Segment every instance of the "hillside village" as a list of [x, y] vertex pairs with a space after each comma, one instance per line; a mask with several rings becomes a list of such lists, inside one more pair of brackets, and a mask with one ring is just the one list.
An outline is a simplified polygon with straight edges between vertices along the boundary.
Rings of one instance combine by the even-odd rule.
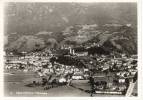
[[[72, 47], [67, 48], [61, 47], [61, 49], [56, 52], [55, 50], [51, 51], [50, 49], [47, 51], [32, 52], [28, 53], [26, 52], [22, 52], [22, 55], [14, 55], [12, 52], [5, 55], [5, 70], [8, 71], [15, 70], [26, 73], [29, 72], [33, 72], [37, 74], [44, 81], [31, 81], [31, 83], [45, 85], [48, 81], [49, 85], [50, 83], [57, 82], [54, 84], [67, 84], [71, 86], [75, 86], [72, 84], [72, 80], [89, 80], [91, 76], [94, 80], [94, 92], [92, 93], [102, 93], [107, 92], [104, 94], [113, 94], [126, 95], [126, 93], [131, 83], [135, 83], [137, 79], [136, 80], [137, 68], [137, 56], [135, 55], [127, 56], [126, 54], [122, 54], [118, 53], [117, 57], [115, 54], [105, 55], [104, 54], [100, 55], [99, 54], [89, 55], [88, 52], [79, 52], [81, 51], [76, 52], [75, 49], [71, 48]], [[55, 88], [50, 86], [49, 86], [45, 89]], [[63, 52], [62, 51], [68, 51], [66, 52], [61, 53]]]

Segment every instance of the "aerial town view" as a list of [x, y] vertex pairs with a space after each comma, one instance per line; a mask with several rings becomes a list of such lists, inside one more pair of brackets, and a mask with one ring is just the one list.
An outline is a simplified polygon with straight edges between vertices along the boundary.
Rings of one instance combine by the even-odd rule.
[[5, 12], [4, 55], [4, 95], [10, 97], [20, 97], [24, 96], [31, 97], [97, 97], [124, 97], [129, 96], [134, 97], [138, 96], [137, 88], [138, 80], [138, 69], [137, 40], [137, 3], [65, 3], [26, 3], [10, 2], [5, 4]]

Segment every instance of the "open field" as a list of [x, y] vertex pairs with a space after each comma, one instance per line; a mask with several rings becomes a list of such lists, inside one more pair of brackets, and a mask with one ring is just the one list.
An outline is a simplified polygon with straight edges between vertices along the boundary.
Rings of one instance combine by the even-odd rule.
[[[89, 97], [90, 95], [90, 94], [83, 91], [84, 90], [90, 90], [90, 86], [89, 85], [88, 80], [76, 80], [72, 81], [72, 82], [75, 87], [68, 86], [64, 85], [66, 86], [61, 86], [49, 89], [50, 90], [44, 90], [44, 87], [40, 86], [30, 87], [24, 86], [29, 83], [27, 82], [33, 82], [31, 81], [37, 79], [37, 81], [40, 81], [40, 78], [37, 78], [36, 74], [32, 72], [24, 72], [12, 71], [10, 72], [5, 72], [4, 76], [5, 84], [4, 82], [5, 86], [5, 96], [30, 96], [28, 97], [33, 96], [40, 96], [57, 97], [65, 97], [69, 96], [74, 97], [72, 96], [77, 97], [82, 97], [80, 96]], [[112, 95], [108, 95], [96, 94], [92, 95], [95, 96], [114, 96]], [[122, 96], [120, 95], [113, 95], [116, 96]], [[28, 80], [30, 81], [27, 81]]]
[[[44, 90], [44, 87], [40, 86], [34, 87], [28, 87], [24, 86], [26, 85], [23, 80], [28, 80], [26, 79], [35, 78], [34, 73], [28, 73], [18, 72], [14, 74], [7, 74], [3, 75], [5, 76], [5, 96], [54, 96], [52, 97], [59, 96], [89, 96], [89, 94], [74, 88], [69, 86], [62, 86], [53, 88], [48, 90]], [[84, 82], [83, 84], [85, 84]], [[76, 84], [76, 81], [75, 82]]]

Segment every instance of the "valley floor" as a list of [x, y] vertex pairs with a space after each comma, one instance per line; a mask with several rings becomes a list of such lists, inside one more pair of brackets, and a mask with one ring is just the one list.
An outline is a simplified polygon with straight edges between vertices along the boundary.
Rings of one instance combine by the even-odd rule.
[[[19, 97], [23, 96], [34, 97], [32, 96], [46, 97], [44, 96], [49, 97], [90, 97], [90, 93], [85, 92], [79, 89], [80, 88], [87, 90], [90, 90], [90, 88], [89, 84], [87, 80], [75, 80], [72, 82], [77, 88], [65, 85], [66, 86], [61, 86], [52, 88], [48, 90], [44, 90], [44, 87], [40, 86], [33, 87], [29, 87], [25, 86], [27, 84], [23, 82], [25, 81], [23, 80], [32, 79], [36, 78], [35, 73], [31, 72], [26, 73], [24, 72], [12, 71], [14, 72], [5, 72], [4, 77], [4, 86], [5, 96]], [[122, 95], [113, 95], [97, 94], [93, 94], [93, 96], [105, 97], [106, 96], [124, 96]], [[37, 79], [38, 81], [38, 78]]]

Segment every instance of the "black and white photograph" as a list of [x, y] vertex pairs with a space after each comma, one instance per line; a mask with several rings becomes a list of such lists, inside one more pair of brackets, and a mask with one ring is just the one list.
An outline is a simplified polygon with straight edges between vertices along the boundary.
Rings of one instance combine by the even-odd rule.
[[4, 53], [4, 65], [3, 69], [4, 85], [4, 96], [7, 97], [138, 97], [138, 31], [137, 18], [138, 20], [137, 11], [137, 2], [63, 2], [5, 2], [4, 5]]

